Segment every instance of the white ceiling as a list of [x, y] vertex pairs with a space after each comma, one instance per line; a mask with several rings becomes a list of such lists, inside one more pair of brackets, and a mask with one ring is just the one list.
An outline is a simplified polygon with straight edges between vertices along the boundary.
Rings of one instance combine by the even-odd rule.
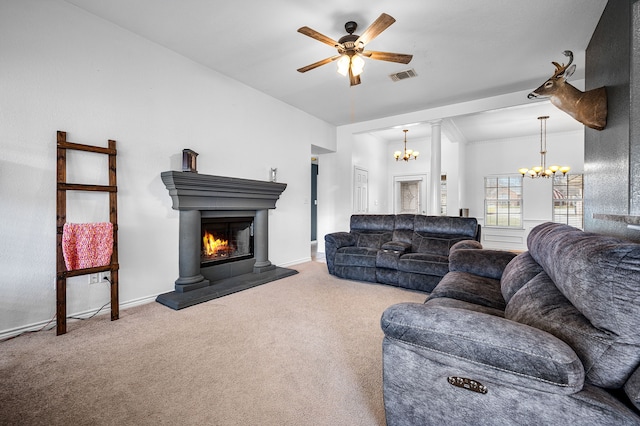
[[[584, 79], [584, 52], [608, 0], [398, 0], [391, 2], [376, 0], [236, 0], [64, 0], [89, 12], [334, 125], [353, 123], [460, 102], [535, 88], [553, 73], [552, 61], [567, 62], [561, 51], [573, 50], [577, 69], [573, 79]], [[412, 54], [414, 59], [407, 65], [367, 59], [361, 85], [350, 87], [348, 80], [337, 73], [334, 62], [302, 74], [295, 69], [334, 55], [336, 49], [297, 32], [298, 27], [307, 26], [335, 40], [346, 34], [344, 24], [351, 20], [358, 22], [358, 35], [384, 11], [397, 21], [367, 45], [367, 49]], [[582, 127], [547, 102], [534, 102], [523, 99], [525, 107], [450, 119], [446, 125], [453, 125], [467, 141], [486, 140], [518, 135], [532, 127], [531, 135], [539, 132], [537, 115], [550, 115], [555, 121], [549, 120], [549, 131], [567, 131]], [[411, 68], [418, 74], [416, 78], [393, 82], [388, 75]], [[381, 139], [397, 140], [402, 130], [393, 129], [388, 137], [381, 133]], [[428, 131], [426, 124], [410, 131], [412, 135]]]

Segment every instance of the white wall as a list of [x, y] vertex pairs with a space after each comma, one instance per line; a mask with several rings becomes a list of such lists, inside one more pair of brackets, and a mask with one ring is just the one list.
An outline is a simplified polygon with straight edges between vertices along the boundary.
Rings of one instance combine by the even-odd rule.
[[[178, 212], [171, 209], [170, 198], [160, 179], [161, 171], [181, 169], [181, 150], [188, 147], [198, 152], [199, 173], [267, 180], [270, 167], [278, 167], [278, 181], [289, 184], [269, 217], [269, 258], [275, 265], [288, 266], [310, 259], [309, 234], [310, 146], [331, 147], [336, 145], [335, 127], [215, 72], [66, 3], [55, 0], [5, 0], [0, 5], [0, 218], [0, 333], [40, 324], [53, 317], [55, 310], [55, 206], [56, 130], [66, 130], [69, 141], [106, 146], [107, 139], [117, 139], [120, 285], [120, 300], [123, 306], [149, 300], [159, 293], [171, 291], [178, 274]], [[107, 285], [88, 285], [86, 276], [68, 280], [68, 314], [95, 309], [109, 300]], [[92, 198], [80, 207], [72, 204], [79, 196], [69, 197], [70, 221], [101, 221], [100, 212], [106, 201]], [[68, 162], [70, 168], [78, 166], [78, 180], [103, 179], [90, 159], [81, 156]]]
[[381, 141], [375, 137], [369, 134], [362, 134], [358, 135], [354, 135], [353, 166], [362, 168], [368, 171], [368, 192], [369, 206], [368, 213], [373, 214], [384, 214], [389, 212], [388, 195], [389, 190], [388, 181], [388, 163], [384, 150], [380, 149]]

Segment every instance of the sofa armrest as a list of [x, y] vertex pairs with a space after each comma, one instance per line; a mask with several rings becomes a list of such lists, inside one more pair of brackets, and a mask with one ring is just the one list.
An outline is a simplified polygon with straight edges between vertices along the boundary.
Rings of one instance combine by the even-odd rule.
[[426, 358], [432, 359], [447, 365], [446, 371], [476, 371], [478, 377], [489, 377], [498, 382], [508, 383], [515, 386], [558, 394], [572, 394], [582, 389], [584, 382], [584, 367], [574, 351], [565, 342], [546, 332], [532, 327], [489, 314], [457, 308], [410, 303], [401, 303], [390, 307], [382, 314], [381, 325], [386, 339]]
[[336, 232], [325, 235], [325, 243], [333, 245], [337, 248], [349, 246], [354, 246], [356, 243], [356, 239], [354, 234], [347, 232]]
[[325, 235], [325, 256], [329, 274], [334, 274], [335, 268], [335, 258], [337, 250], [342, 247], [355, 246], [356, 244], [356, 237], [352, 234], [348, 232], [336, 232]]
[[397, 241], [390, 241], [385, 243], [381, 246], [382, 251], [383, 250], [388, 250], [397, 252], [401, 253], [405, 253], [409, 252], [411, 247], [411, 243], [409, 242]]
[[451, 247], [450, 252], [461, 249], [482, 249], [483, 247], [481, 243], [475, 240], [464, 240], [456, 243]]
[[470, 249], [463, 248], [452, 250], [449, 256], [449, 271], [465, 272], [484, 277], [500, 280], [504, 270], [507, 265], [517, 254], [509, 251], [485, 249]]

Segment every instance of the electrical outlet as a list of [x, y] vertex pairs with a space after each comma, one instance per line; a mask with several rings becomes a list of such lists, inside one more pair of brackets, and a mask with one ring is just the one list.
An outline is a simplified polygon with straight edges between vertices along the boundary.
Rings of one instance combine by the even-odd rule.
[[100, 282], [100, 274], [96, 274], [98, 273], [94, 274], [89, 274], [89, 284], [96, 284]]
[[100, 282], [105, 282], [109, 283], [110, 281], [110, 271], [106, 271], [99, 274]]

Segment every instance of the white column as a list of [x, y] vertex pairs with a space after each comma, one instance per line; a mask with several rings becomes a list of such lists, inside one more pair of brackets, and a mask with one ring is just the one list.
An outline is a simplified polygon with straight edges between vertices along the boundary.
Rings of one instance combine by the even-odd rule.
[[431, 145], [430, 168], [430, 181], [429, 196], [430, 200], [429, 205], [429, 215], [440, 215], [441, 202], [440, 197], [441, 160], [441, 126], [442, 120], [430, 121], [431, 127]]
[[[467, 169], [466, 164], [466, 150], [467, 146], [465, 141], [459, 141], [458, 144], [458, 202], [460, 209], [465, 208], [469, 208], [467, 193], [466, 172]], [[449, 214], [455, 215], [455, 212], [451, 213]]]

